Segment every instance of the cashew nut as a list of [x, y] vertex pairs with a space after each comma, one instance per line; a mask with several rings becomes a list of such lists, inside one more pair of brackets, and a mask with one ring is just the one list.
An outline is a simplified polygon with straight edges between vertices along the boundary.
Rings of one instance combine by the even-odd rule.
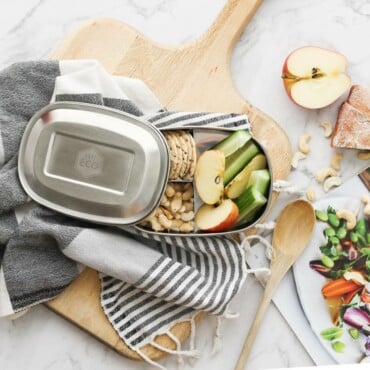
[[333, 131], [333, 126], [331, 122], [326, 121], [322, 121], [319, 125], [325, 129], [325, 133], [324, 134], [326, 138], [330, 137]]
[[194, 206], [192, 202], [190, 201], [186, 201], [185, 203], [184, 201], [185, 210], [188, 211], [192, 211], [194, 208]]
[[182, 220], [186, 222], [190, 221], [194, 219], [194, 212], [192, 211], [190, 211], [186, 213], [182, 213], [181, 218]]
[[172, 220], [174, 217], [172, 213], [168, 210], [166, 208], [162, 208], [162, 211], [165, 216], [170, 220]]
[[164, 229], [162, 225], [158, 222], [157, 218], [153, 218], [150, 220], [151, 226], [151, 228], [155, 231], [163, 231]]
[[193, 196], [193, 190], [190, 188], [186, 190], [182, 195], [182, 199], [185, 201], [186, 201], [192, 198]]
[[361, 160], [369, 160], [370, 158], [370, 151], [361, 151], [357, 154], [357, 158]]
[[339, 186], [342, 184], [342, 180], [341, 178], [337, 176], [333, 176], [326, 179], [323, 184], [324, 191], [327, 192], [332, 188], [338, 186]]
[[368, 195], [363, 195], [361, 199], [364, 204], [365, 204], [364, 211], [363, 211], [365, 215], [370, 215], [370, 196]]
[[174, 190], [173, 186], [169, 185], [167, 185], [165, 192], [165, 193], [168, 198], [172, 198], [173, 197], [175, 193], [175, 188]]
[[168, 229], [170, 229], [172, 225], [172, 221], [170, 220], [163, 214], [163, 213], [159, 215], [158, 218], [159, 223], [165, 228]]
[[306, 155], [303, 153], [299, 151], [294, 154], [292, 159], [291, 166], [296, 169], [298, 166], [298, 162], [303, 159], [306, 158]]
[[346, 226], [348, 230], [352, 230], [356, 225], [356, 216], [352, 211], [345, 209], [339, 209], [338, 211], [337, 209], [336, 215], [339, 219], [343, 219], [347, 221], [347, 222]]
[[310, 152], [310, 148], [308, 144], [308, 143], [311, 139], [311, 135], [307, 133], [303, 135], [302, 135], [299, 140], [299, 144], [298, 147], [301, 152], [305, 154], [307, 154]]
[[180, 227], [180, 232], [189, 232], [194, 230], [194, 226], [192, 222], [187, 222], [183, 223]]
[[330, 167], [326, 167], [328, 168], [323, 168], [317, 171], [316, 176], [315, 176], [318, 183], [323, 183], [327, 177], [337, 176], [337, 171], [334, 169]]
[[306, 196], [309, 201], [313, 201], [316, 199], [316, 195], [315, 192], [313, 188], [307, 188], [306, 192]]
[[341, 163], [340, 163], [343, 157], [343, 153], [339, 152], [337, 152], [332, 156], [331, 161], [331, 167], [338, 171], [340, 170]]
[[176, 193], [173, 199], [172, 199], [170, 207], [172, 212], [175, 213], [179, 211], [182, 206], [182, 198], [181, 193]]

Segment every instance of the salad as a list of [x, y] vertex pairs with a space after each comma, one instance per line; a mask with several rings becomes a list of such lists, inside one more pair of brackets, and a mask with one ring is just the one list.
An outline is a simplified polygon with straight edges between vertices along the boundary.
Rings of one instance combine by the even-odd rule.
[[341, 217], [343, 210], [338, 211], [329, 205], [326, 211], [316, 210], [316, 219], [327, 224], [323, 232], [325, 237], [325, 244], [320, 246], [321, 258], [309, 261], [310, 267], [315, 271], [328, 279], [320, 291], [327, 304], [333, 325], [333, 327], [323, 329], [320, 334], [323, 339], [330, 341], [334, 351], [341, 353], [345, 352], [346, 344], [340, 339], [346, 330], [352, 339], [360, 342], [366, 356], [370, 356], [370, 219], [363, 217], [349, 221], [348, 217]]

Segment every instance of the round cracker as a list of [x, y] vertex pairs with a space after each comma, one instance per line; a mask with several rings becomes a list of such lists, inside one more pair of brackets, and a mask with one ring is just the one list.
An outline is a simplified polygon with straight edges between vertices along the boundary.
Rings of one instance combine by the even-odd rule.
[[180, 170], [179, 174], [182, 179], [186, 174], [186, 170], [188, 166], [188, 157], [189, 159], [188, 152], [188, 145], [185, 139], [185, 132], [180, 130], [176, 134], [178, 140], [180, 145], [182, 161]]
[[190, 154], [191, 152], [191, 158], [189, 161], [190, 163], [190, 167], [187, 176], [187, 178], [193, 178], [195, 172], [196, 162], [197, 158], [196, 147], [194, 139], [191, 134], [189, 134], [189, 138], [190, 138], [189, 142], [190, 142], [191, 149]]
[[175, 172], [177, 165], [177, 149], [174, 141], [171, 136], [169, 132], [165, 131], [164, 130], [164, 135], [166, 139], [169, 148], [170, 156], [170, 169], [169, 178], [171, 179], [175, 177]]
[[177, 179], [179, 178], [179, 174], [181, 167], [181, 150], [179, 142], [174, 132], [168, 132], [169, 139], [172, 143], [174, 147], [174, 163], [175, 161], [173, 175], [171, 178], [173, 179]]

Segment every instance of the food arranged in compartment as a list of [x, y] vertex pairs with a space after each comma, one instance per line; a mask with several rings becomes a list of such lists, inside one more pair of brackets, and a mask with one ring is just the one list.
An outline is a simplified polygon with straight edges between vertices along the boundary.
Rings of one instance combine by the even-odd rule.
[[196, 159], [196, 146], [193, 137], [189, 131], [181, 130], [165, 130], [163, 133], [168, 145], [170, 157], [170, 167], [169, 180], [191, 180], [194, 175]]
[[256, 221], [263, 212], [267, 204], [270, 190], [271, 177], [268, 167], [268, 162], [262, 149], [247, 130], [230, 131], [212, 128], [191, 128], [178, 130], [174, 129], [162, 131], [168, 145], [171, 165], [168, 184], [156, 210], [139, 225], [147, 230], [159, 233], [174, 233], [199, 235], [213, 232], [236, 231], [244, 228]]
[[194, 177], [195, 188], [203, 204], [197, 210], [195, 218], [196, 225], [200, 230], [208, 232], [219, 232], [231, 230], [236, 226], [247, 226], [255, 221], [260, 215], [267, 204], [271, 178], [268, 168], [266, 158], [261, 148], [253, 139], [248, 131], [238, 130], [229, 135], [220, 142], [202, 153], [197, 162]]
[[156, 232], [169, 231], [173, 231], [183, 233], [189, 233], [194, 231], [194, 192], [192, 183], [188, 182], [186, 183], [169, 183], [166, 187], [166, 189], [161, 199], [160, 204], [151, 215], [144, 220], [140, 225]]

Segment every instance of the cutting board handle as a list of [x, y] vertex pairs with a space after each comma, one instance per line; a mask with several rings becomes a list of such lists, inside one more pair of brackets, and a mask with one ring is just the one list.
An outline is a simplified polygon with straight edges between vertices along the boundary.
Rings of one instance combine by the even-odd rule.
[[231, 52], [235, 43], [261, 4], [263, 0], [229, 0], [209, 29], [201, 38], [202, 44], [206, 47], [210, 47], [215, 46], [217, 49], [224, 48], [227, 55]]

